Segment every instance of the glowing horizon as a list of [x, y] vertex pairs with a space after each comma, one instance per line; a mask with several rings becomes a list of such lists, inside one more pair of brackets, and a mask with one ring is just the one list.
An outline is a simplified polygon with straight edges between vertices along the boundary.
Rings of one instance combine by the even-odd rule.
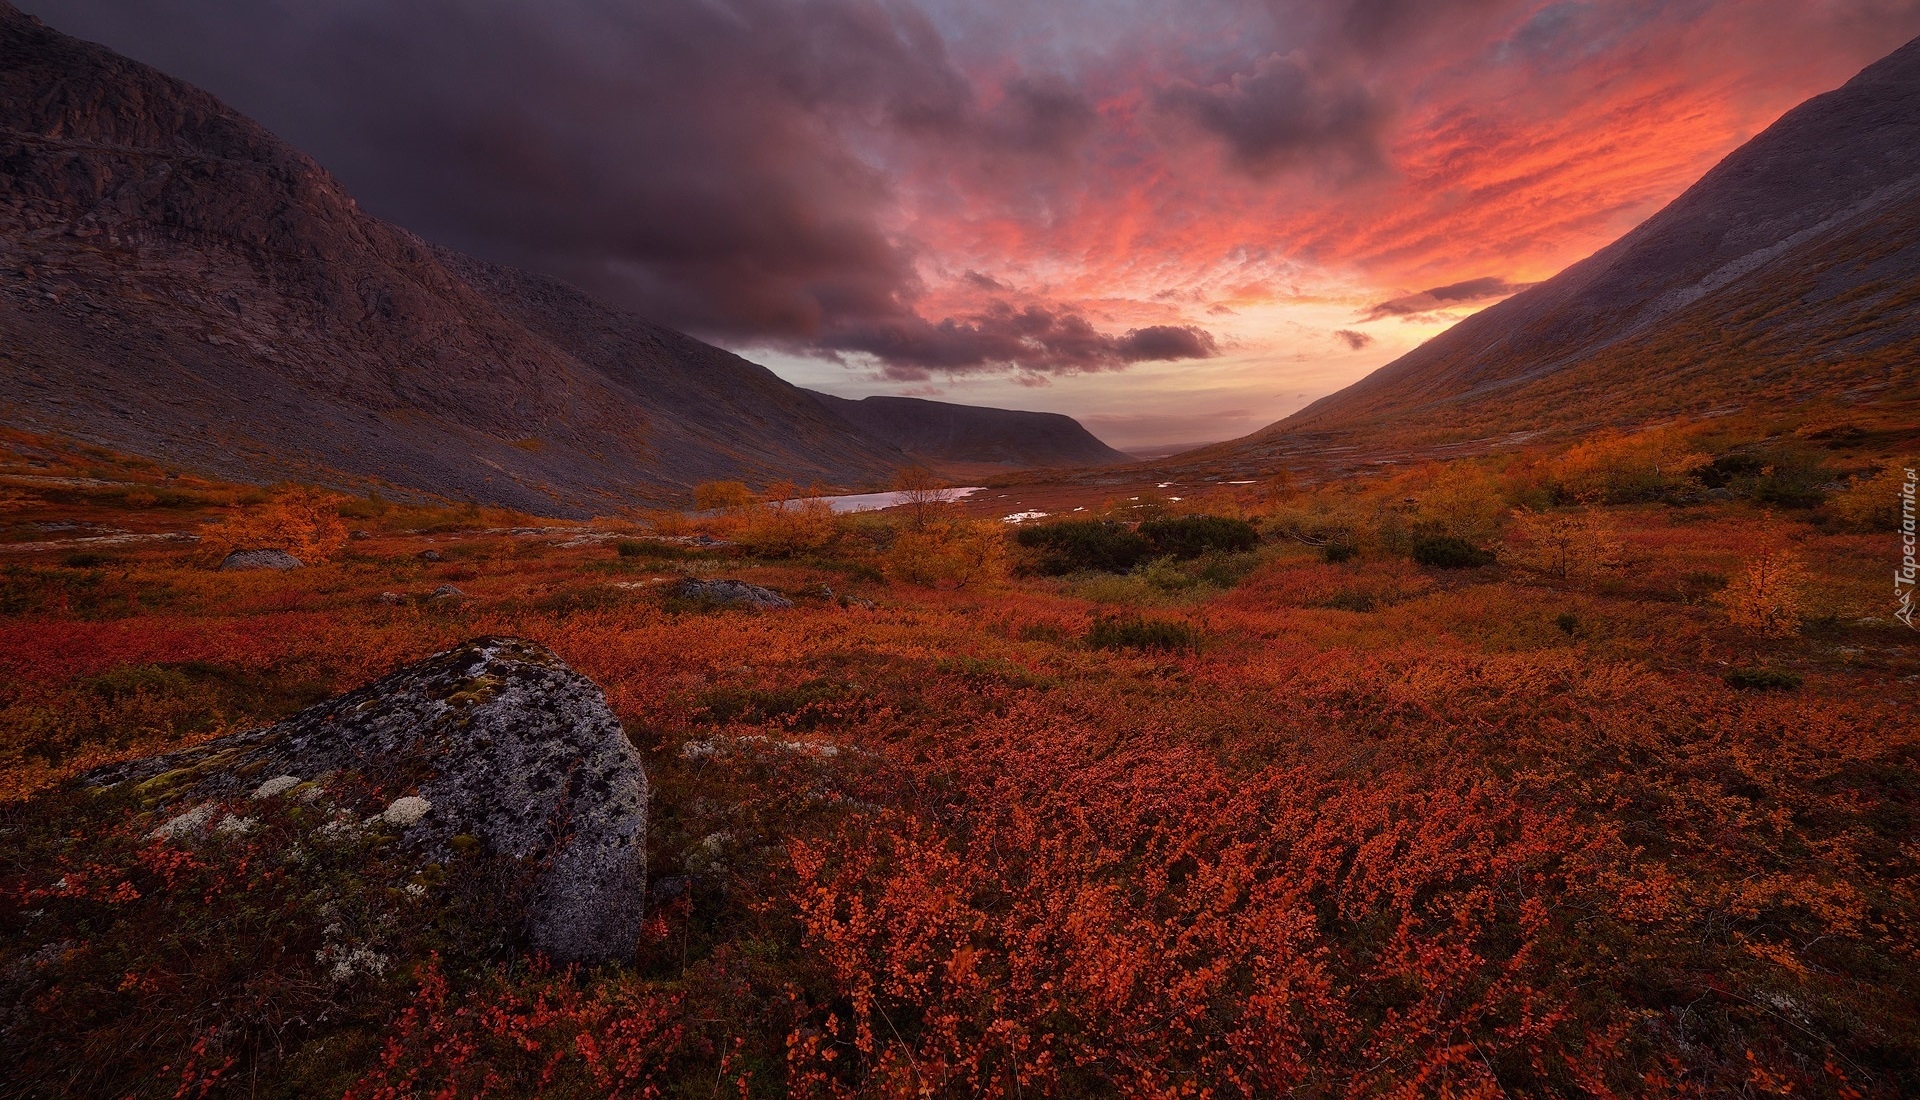
[[885, 393], [1066, 412], [1119, 448], [1211, 441], [1248, 433], [1368, 373], [1467, 315], [1596, 251], [1673, 199], [1722, 157], [1806, 97], [1833, 88], [1920, 30], [1917, 0], [1702, 0], [1684, 5], [1651, 0], [1054, 0], [667, 0], [639, 7], [614, 0], [426, 0], [411, 6], [352, 0], [299, 9], [226, 0], [46, 0], [28, 5], [50, 21], [203, 85], [314, 154], [375, 212], [457, 249], [564, 277], [608, 299], [742, 353], [798, 383], [848, 397]]

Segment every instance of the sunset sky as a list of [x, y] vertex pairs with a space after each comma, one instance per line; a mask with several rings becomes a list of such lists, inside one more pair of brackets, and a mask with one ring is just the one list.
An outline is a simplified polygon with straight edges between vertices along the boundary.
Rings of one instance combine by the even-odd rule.
[[1778, 115], [1920, 33], [1920, 0], [1025, 0], [25, 0], [33, 14], [206, 87], [320, 159], [373, 211], [447, 245], [562, 276], [655, 319], [722, 343], [800, 383], [847, 396], [890, 393], [1068, 412], [1122, 448], [1198, 442], [1245, 434], [1349, 382], [1516, 287], [1545, 278], [1628, 230]]

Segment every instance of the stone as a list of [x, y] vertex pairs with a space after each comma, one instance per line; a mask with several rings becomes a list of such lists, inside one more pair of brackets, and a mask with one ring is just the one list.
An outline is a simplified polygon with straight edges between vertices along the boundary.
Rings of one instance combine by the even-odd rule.
[[436, 588], [428, 598], [435, 600], [457, 599], [465, 597], [463, 591], [451, 584], [444, 584]]
[[416, 557], [420, 560], [430, 562], [439, 562], [445, 559], [437, 550], [431, 549], [421, 551]]
[[632, 958], [646, 904], [645, 846], [648, 781], [641, 761], [599, 688], [538, 643], [487, 636], [441, 652], [271, 726], [224, 737], [185, 751], [99, 768], [81, 779], [94, 787], [133, 781], [177, 807], [162, 829], [165, 835], [197, 836], [211, 823], [211, 799], [246, 797], [298, 776], [350, 773], [379, 799], [363, 809], [425, 862], [451, 863], [456, 851], [478, 851], [482, 857], [516, 860], [537, 876], [524, 917], [530, 945], [562, 961], [595, 962]]
[[217, 567], [221, 571], [236, 571], [269, 570], [282, 571], [301, 568], [303, 563], [284, 549], [237, 549], [228, 554]]
[[349, 538], [356, 541], [362, 541], [371, 539], [372, 535], [368, 531], [360, 529], [350, 531]]
[[706, 580], [688, 579], [681, 582], [671, 591], [674, 598], [725, 607], [746, 607], [763, 610], [790, 609], [795, 605], [788, 599], [769, 589], [732, 579]]

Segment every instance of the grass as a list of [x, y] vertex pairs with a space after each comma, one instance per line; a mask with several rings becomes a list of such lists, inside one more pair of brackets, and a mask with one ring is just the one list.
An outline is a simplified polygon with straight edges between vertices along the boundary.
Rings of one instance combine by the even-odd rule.
[[1202, 634], [1189, 623], [1160, 619], [1151, 619], [1136, 615], [1098, 616], [1090, 626], [1084, 640], [1090, 646], [1096, 649], [1117, 650], [1129, 649], [1175, 653], [1198, 650]]

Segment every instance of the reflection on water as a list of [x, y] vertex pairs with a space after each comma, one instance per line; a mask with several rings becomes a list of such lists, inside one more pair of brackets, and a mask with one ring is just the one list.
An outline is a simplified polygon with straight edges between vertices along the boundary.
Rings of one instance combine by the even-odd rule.
[[[805, 498], [825, 502], [837, 513], [844, 513], [883, 509], [907, 503], [912, 494], [900, 491]], [[941, 501], [946, 502], [958, 501], [984, 489], [984, 487], [955, 487], [937, 491]], [[783, 501], [782, 504], [800, 503], [800, 501]]]

